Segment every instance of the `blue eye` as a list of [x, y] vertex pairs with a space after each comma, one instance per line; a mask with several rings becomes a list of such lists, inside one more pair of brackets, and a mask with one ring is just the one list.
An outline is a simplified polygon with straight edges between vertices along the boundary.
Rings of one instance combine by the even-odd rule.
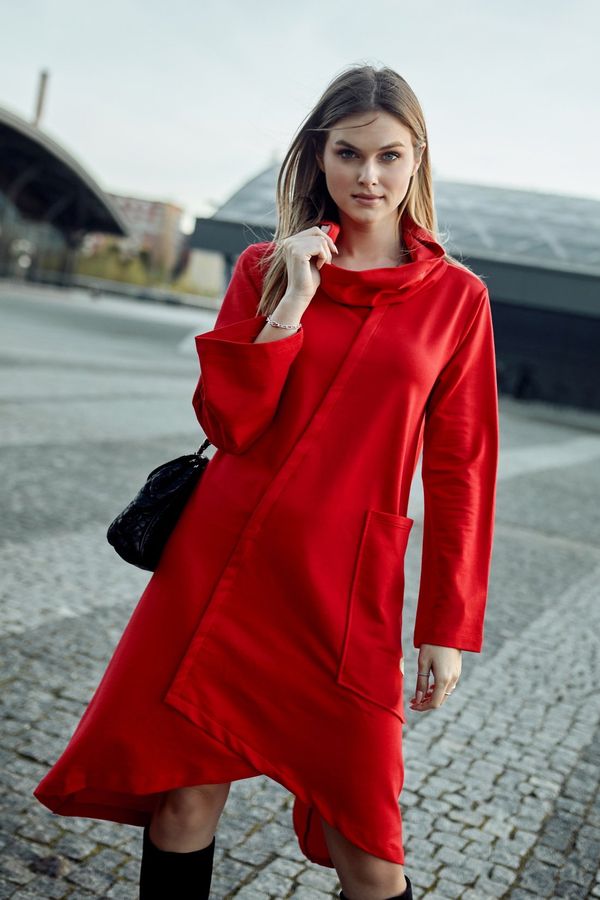
[[[349, 158], [344, 156], [346, 153], [355, 155], [353, 150], [348, 149], [343, 149], [339, 151], [338, 150], [337, 155], [342, 158]], [[388, 151], [382, 155], [386, 156], [390, 156], [394, 159], [400, 158], [400, 154], [393, 151]]]

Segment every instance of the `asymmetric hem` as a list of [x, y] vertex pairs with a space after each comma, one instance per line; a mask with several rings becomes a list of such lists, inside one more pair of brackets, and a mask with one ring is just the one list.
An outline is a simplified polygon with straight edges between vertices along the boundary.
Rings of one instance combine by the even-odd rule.
[[[139, 792], [108, 790], [105, 779], [95, 788], [88, 772], [72, 766], [68, 768], [67, 778], [56, 795], [38, 785], [34, 793], [35, 797], [55, 814], [74, 817], [86, 817], [139, 826], [144, 826], [150, 823], [155, 805], [162, 794], [169, 790], [205, 783], [224, 783], [265, 775], [280, 784], [294, 796], [292, 820], [300, 849], [310, 861], [334, 869], [319, 816], [357, 846], [369, 853], [373, 853], [373, 838], [362, 829], [358, 829], [356, 820], [349, 821], [331, 809], [325, 801], [308, 790], [294, 776], [293, 772], [286, 772], [206, 716], [188, 708], [202, 732], [214, 740], [228, 757], [235, 754], [235, 748], [244, 750], [236, 765], [224, 758], [221, 768], [213, 770], [214, 780], [192, 773], [164, 782], [152, 792], [143, 792], [141, 783], [136, 786]], [[404, 864], [401, 818], [398, 812], [398, 838], [380, 846], [376, 855], [396, 863]], [[182, 708], [186, 707], [185, 701], [181, 701]]]

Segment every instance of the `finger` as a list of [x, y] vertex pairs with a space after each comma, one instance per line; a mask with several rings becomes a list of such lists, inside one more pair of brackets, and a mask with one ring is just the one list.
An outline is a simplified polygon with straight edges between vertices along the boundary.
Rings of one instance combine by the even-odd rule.
[[421, 703], [423, 697], [427, 690], [428, 686], [429, 676], [429, 671], [427, 674], [417, 675], [416, 689], [414, 698], [417, 703]]
[[430, 708], [431, 692], [426, 693], [420, 703], [415, 701], [411, 703], [411, 707], [412, 711], [419, 712], [427, 711]]
[[335, 243], [329, 235], [330, 225], [326, 225], [319, 228], [320, 234], [325, 237], [329, 248], [333, 252], [339, 253]]
[[322, 268], [325, 263], [330, 263], [332, 258], [330, 253], [327, 248], [323, 248], [317, 253], [318, 260], [316, 265], [319, 270]]
[[332, 238], [328, 235], [326, 235], [329, 244], [334, 253], [339, 253], [339, 251], [335, 243]]
[[329, 247], [326, 243], [319, 251], [319, 255], [322, 259], [322, 263], [317, 267], [320, 268], [326, 263], [331, 263], [332, 259], [332, 254]]
[[419, 712], [429, 710], [432, 706], [432, 702], [434, 691], [434, 686], [428, 688], [426, 692], [422, 695], [422, 699], [419, 701], [414, 700], [412, 703], [412, 709]]
[[417, 706], [427, 701], [431, 696], [432, 692], [432, 688], [426, 688], [428, 689], [416, 691], [416, 695], [409, 699], [412, 705]]
[[421, 709], [439, 708], [446, 700], [448, 696], [445, 692], [449, 690], [448, 683], [440, 681], [438, 682], [434, 682], [430, 691], [425, 697], [421, 705]]
[[325, 239], [325, 248], [331, 259], [332, 253], [332, 248], [335, 248], [335, 245], [332, 240], [325, 232], [321, 231], [321, 237]]
[[340, 253], [335, 243], [331, 237], [329, 235], [325, 234], [326, 240], [327, 238], [328, 245], [331, 250], [332, 251], [336, 253]]
[[440, 681], [435, 683], [433, 692], [430, 703], [432, 707], [438, 707], [442, 705], [447, 698], [444, 691], [448, 690], [448, 683]]

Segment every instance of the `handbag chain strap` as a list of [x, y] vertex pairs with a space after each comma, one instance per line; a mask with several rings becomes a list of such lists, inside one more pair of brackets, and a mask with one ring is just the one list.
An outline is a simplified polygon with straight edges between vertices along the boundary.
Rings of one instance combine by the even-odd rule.
[[211, 441], [208, 439], [206, 439], [199, 448], [196, 452], [196, 455], [201, 456], [205, 449], [207, 449], [209, 445], [210, 447]]

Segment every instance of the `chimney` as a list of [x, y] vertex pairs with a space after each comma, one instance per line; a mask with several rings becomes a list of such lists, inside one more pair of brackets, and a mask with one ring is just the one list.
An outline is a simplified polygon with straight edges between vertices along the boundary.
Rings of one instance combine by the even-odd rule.
[[45, 94], [48, 75], [49, 74], [47, 70], [42, 70], [39, 77], [37, 99], [36, 108], [33, 125], [37, 127], [42, 117], [45, 98]]

